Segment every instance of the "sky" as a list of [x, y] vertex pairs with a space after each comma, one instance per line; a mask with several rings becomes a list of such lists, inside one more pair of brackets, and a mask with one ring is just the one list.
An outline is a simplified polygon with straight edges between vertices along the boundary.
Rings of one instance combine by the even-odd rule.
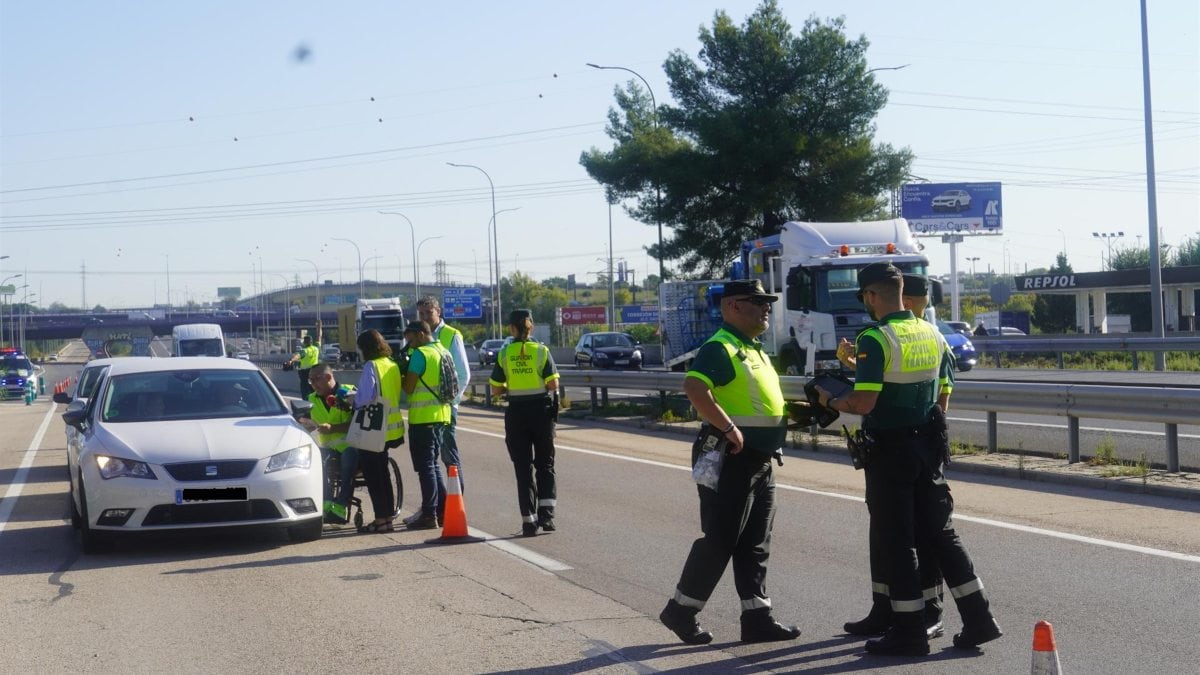
[[[614, 145], [603, 131], [615, 88], [633, 77], [622, 71], [589, 69], [587, 62], [633, 68], [649, 82], [660, 105], [674, 102], [661, 64], [676, 48], [697, 59], [699, 30], [721, 9], [740, 25], [759, 3], [750, 0], [466, 3], [257, 1], [58, 3], [0, 0], [0, 256], [0, 280], [18, 273], [16, 302], [138, 308], [168, 301], [212, 303], [223, 286], [274, 289], [319, 278], [348, 283], [368, 279], [412, 281], [416, 247], [421, 284], [435, 283], [440, 260], [447, 282], [488, 283], [493, 182], [500, 273], [593, 280], [607, 265], [610, 214], [601, 189], [578, 164], [581, 151]], [[1001, 181], [1005, 236], [970, 238], [959, 246], [959, 269], [1002, 272], [1049, 266], [1064, 248], [1075, 271], [1100, 270], [1106, 250], [1149, 243], [1139, 7], [1137, 0], [977, 3], [940, 1], [782, 0], [781, 6], [797, 32], [807, 16], [844, 16], [849, 34], [869, 38], [868, 61], [878, 79], [892, 93], [877, 119], [875, 139], [914, 152], [913, 175], [936, 182]], [[1150, 0], [1149, 27], [1158, 219], [1164, 245], [1200, 234], [1200, 6], [1192, 0]], [[656, 227], [631, 220], [620, 207], [612, 209], [613, 256], [626, 261], [639, 280], [658, 268], [643, 248], [657, 239]], [[939, 240], [925, 239], [933, 273], [949, 272], [949, 249]]]

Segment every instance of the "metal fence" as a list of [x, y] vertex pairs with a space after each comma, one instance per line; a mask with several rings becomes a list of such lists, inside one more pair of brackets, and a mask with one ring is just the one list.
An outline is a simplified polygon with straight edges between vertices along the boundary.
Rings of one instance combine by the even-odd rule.
[[1056, 353], [1060, 370], [1064, 367], [1063, 354], [1090, 352], [1128, 352], [1132, 354], [1133, 369], [1137, 371], [1139, 364], [1138, 352], [1200, 352], [1200, 336], [1186, 336], [1159, 338], [1151, 337], [1124, 337], [1111, 335], [1106, 337], [1046, 336], [970, 337], [978, 351], [986, 352], [993, 357], [995, 366], [1000, 367], [1001, 355], [1006, 352], [1047, 352]]
[[[1200, 389], [1117, 386], [1111, 385], [1060, 384], [961, 381], [955, 384], [953, 403], [955, 408], [985, 412], [987, 416], [988, 452], [997, 451], [998, 413], [1018, 413], [1067, 417], [1068, 424], [1069, 462], [1080, 462], [1080, 418], [1089, 418], [1160, 423], [1165, 426], [1167, 467], [1170, 472], [1179, 472], [1178, 424], [1196, 424], [1200, 414]], [[564, 371], [560, 373], [563, 388], [591, 388], [594, 402], [598, 391], [606, 399], [608, 388], [646, 391], [681, 392], [685, 375], [681, 373], [656, 372]], [[787, 400], [802, 400], [806, 378], [785, 376], [781, 380], [784, 395]], [[473, 378], [472, 382], [486, 383], [486, 378]], [[483, 395], [490, 403], [490, 390]]]

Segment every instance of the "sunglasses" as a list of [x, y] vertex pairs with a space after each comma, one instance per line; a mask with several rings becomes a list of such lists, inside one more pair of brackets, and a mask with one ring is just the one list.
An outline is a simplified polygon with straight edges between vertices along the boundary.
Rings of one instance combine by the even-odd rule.
[[868, 290], [864, 290], [856, 293], [856, 297], [859, 303], [862, 303], [864, 299], [864, 294], [869, 292], [870, 293], [874, 293], [874, 291]]
[[745, 301], [760, 307], [769, 305], [773, 302], [770, 299], [762, 297], [747, 297], [743, 298], [739, 298], [735, 299], [735, 302]]

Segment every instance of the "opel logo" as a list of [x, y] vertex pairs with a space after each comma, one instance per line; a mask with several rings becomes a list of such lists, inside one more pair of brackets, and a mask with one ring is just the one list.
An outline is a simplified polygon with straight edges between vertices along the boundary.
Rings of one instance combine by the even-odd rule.
[[206, 477], [214, 477], [218, 475], [218, 467], [215, 465], [206, 465], [205, 469], [205, 473]]

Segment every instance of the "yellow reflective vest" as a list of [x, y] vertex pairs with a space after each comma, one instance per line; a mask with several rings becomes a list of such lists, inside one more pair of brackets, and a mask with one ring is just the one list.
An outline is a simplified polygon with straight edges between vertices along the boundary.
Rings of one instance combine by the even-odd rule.
[[403, 412], [400, 406], [401, 378], [399, 366], [389, 355], [372, 360], [377, 374], [379, 390], [379, 396], [387, 400], [390, 411], [387, 418], [387, 442], [403, 439], [405, 434]]
[[425, 366], [424, 371], [419, 377], [419, 381], [412, 393], [408, 395], [409, 423], [414, 424], [450, 423], [452, 416], [452, 407], [450, 403], [441, 403], [435, 394], [439, 389], [441, 382], [441, 364], [443, 359], [452, 360], [450, 353], [437, 341], [416, 348], [424, 356]]

